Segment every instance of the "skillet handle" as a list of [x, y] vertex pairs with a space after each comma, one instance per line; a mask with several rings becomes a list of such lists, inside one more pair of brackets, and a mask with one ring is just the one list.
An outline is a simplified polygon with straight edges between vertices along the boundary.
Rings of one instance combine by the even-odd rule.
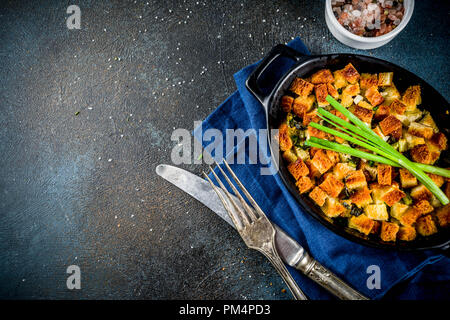
[[289, 58], [297, 62], [308, 59], [308, 56], [304, 55], [293, 49], [283, 44], [279, 44], [272, 49], [269, 53], [259, 64], [249, 77], [246, 82], [246, 86], [249, 91], [255, 96], [264, 107], [267, 111], [268, 105], [268, 101], [269, 99], [277, 88], [275, 85], [268, 93], [264, 93], [258, 82], [260, 78], [267, 69], [276, 61], [280, 58], [284, 57]]

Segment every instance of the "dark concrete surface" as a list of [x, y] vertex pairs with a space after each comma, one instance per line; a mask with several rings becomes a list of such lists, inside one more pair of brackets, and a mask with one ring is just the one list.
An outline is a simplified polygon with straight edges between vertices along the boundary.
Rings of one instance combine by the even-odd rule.
[[[276, 44], [290, 41], [292, 37], [300, 36], [313, 53], [356, 52], [383, 58], [405, 67], [421, 76], [445, 96], [449, 96], [448, 39], [449, 1], [417, 1], [412, 21], [400, 35], [385, 47], [365, 52], [353, 50], [337, 42], [327, 30], [324, 19], [324, 1], [150, 1], [1, 1], [0, 24], [0, 298], [67, 299], [291, 299], [281, 280], [267, 261], [258, 253], [247, 249], [234, 230], [203, 206], [156, 175], [155, 168], [159, 163], [170, 163], [170, 153], [175, 143], [170, 138], [174, 128], [193, 129], [194, 121], [203, 119], [236, 89], [231, 75], [241, 68], [259, 59]], [[80, 266], [82, 274], [81, 290], [68, 290], [66, 268], [73, 264]], [[68, 30], [66, 26], [67, 6], [77, 4], [81, 10], [81, 30]], [[204, 166], [192, 165], [184, 168], [199, 174]]]

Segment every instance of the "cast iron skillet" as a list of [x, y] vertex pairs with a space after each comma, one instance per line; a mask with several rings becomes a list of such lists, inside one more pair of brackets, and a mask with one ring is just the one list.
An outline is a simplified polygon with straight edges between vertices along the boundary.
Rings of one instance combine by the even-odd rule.
[[[394, 83], [399, 91], [403, 92], [411, 85], [420, 85], [422, 89], [422, 103], [419, 109], [425, 109], [429, 111], [440, 130], [449, 136], [449, 127], [450, 117], [446, 112], [448, 105], [447, 100], [422, 79], [410, 72], [392, 63], [371, 57], [352, 54], [337, 54], [310, 56], [304, 55], [284, 45], [277, 45], [263, 60], [249, 77], [246, 83], [247, 88], [261, 103], [265, 109], [267, 122], [269, 143], [272, 147], [270, 131], [278, 128], [285, 115], [279, 105], [281, 97], [286, 93], [288, 88], [295, 77], [303, 77], [308, 76], [318, 70], [325, 68], [333, 70], [341, 69], [351, 62], [360, 73], [394, 72]], [[381, 241], [378, 236], [367, 236], [347, 227], [347, 219], [329, 219], [322, 211], [308, 196], [300, 195], [295, 185], [295, 181], [288, 172], [287, 167], [282, 160], [278, 165], [279, 173], [284, 183], [304, 210], [322, 223], [326, 227], [345, 238], [364, 245], [378, 248], [411, 251], [438, 248], [447, 252], [450, 245], [450, 230], [440, 230], [437, 234], [427, 237], [419, 237], [415, 240], [410, 242], [398, 241], [394, 243]], [[264, 72], [278, 61], [287, 58], [294, 61], [294, 66], [280, 78], [276, 84], [265, 90], [261, 84], [265, 82], [263, 78]], [[443, 167], [450, 167], [449, 152], [442, 152], [439, 162], [435, 165]], [[279, 149], [275, 150], [271, 147], [272, 159], [276, 160], [274, 153], [278, 153], [278, 159], [282, 159]]]

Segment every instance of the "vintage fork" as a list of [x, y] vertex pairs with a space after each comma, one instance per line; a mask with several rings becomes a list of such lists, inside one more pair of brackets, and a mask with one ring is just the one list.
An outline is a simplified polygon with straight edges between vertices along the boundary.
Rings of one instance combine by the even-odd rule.
[[[234, 173], [226, 161], [222, 160], [230, 173], [233, 179], [253, 206], [254, 210], [248, 205], [222, 168], [216, 163], [217, 166], [239, 200], [244, 210], [241, 209], [232, 197], [212, 168], [210, 167], [212, 173], [229, 201], [226, 201], [219, 189], [211, 180], [204, 171], [203, 174], [219, 197], [245, 243], [249, 248], [257, 250], [265, 255], [282, 277], [295, 299], [300, 300], [306, 300], [308, 299], [299, 287], [286, 268], [276, 250], [275, 243], [275, 235], [276, 231], [267, 217]], [[232, 204], [235, 210], [230, 209], [229, 202]]]

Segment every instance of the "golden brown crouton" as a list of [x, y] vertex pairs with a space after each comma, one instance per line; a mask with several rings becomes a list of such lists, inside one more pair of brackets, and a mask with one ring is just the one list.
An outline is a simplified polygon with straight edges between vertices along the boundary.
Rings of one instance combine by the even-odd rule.
[[413, 188], [410, 193], [411, 196], [415, 201], [426, 200], [430, 201], [433, 194], [427, 189], [425, 185], [421, 184], [420, 185]]
[[322, 119], [318, 116], [317, 111], [318, 110], [311, 110], [313, 111], [304, 114], [303, 117], [303, 124], [304, 126], [308, 126], [310, 122], [315, 122], [317, 123]]
[[366, 206], [364, 211], [368, 217], [374, 220], [376, 220], [385, 221], [389, 219], [389, 215], [387, 211], [386, 205], [383, 203], [379, 203], [377, 204], [370, 204]]
[[392, 83], [393, 77], [393, 72], [387, 72], [383, 73], [379, 73], [378, 76], [378, 85], [381, 86], [390, 86], [394, 83]]
[[328, 197], [325, 202], [324, 206], [322, 208], [325, 214], [329, 217], [336, 217], [338, 216], [345, 211], [345, 208], [337, 199]]
[[360, 207], [364, 207], [372, 202], [371, 194], [371, 190], [370, 190], [366, 187], [362, 187], [364, 188], [359, 189], [350, 196], [350, 200], [356, 205]]
[[407, 111], [411, 111], [415, 110], [417, 105], [421, 104], [421, 89], [419, 85], [414, 85], [416, 86], [410, 86], [405, 92], [402, 97], [402, 102], [406, 105], [407, 109]]
[[403, 115], [405, 112], [407, 107], [401, 101], [397, 99], [394, 99], [390, 105], [390, 108], [392, 112], [398, 114]]
[[309, 174], [309, 170], [305, 163], [300, 159], [296, 160], [298, 161], [289, 164], [288, 167], [287, 166], [289, 172], [291, 173], [295, 180], [297, 180], [301, 177], [305, 176]]
[[328, 95], [327, 84], [323, 83], [322, 84], [318, 84], [314, 86], [316, 87], [314, 88], [317, 101], [319, 107], [321, 107], [329, 105], [328, 100], [327, 102], [326, 98]]
[[334, 78], [333, 75], [329, 69], [322, 69], [315, 73], [311, 76], [311, 83], [315, 84], [328, 83], [334, 82]]
[[293, 103], [292, 108], [293, 113], [300, 117], [303, 117], [305, 113], [311, 110], [313, 106], [314, 100], [314, 96], [310, 95], [312, 96], [300, 96], [294, 99]]
[[281, 100], [280, 104], [283, 111], [287, 113], [291, 111], [294, 98], [286, 95], [282, 97]]
[[342, 70], [338, 70], [334, 72], [333, 71], [334, 79], [334, 86], [336, 89], [340, 89], [348, 85], [348, 83], [343, 74], [343, 72]]
[[345, 178], [349, 172], [357, 170], [355, 168], [351, 166], [346, 163], [344, 163], [338, 162], [333, 169], [333, 174], [334, 174], [336, 178], [341, 180]]
[[396, 116], [390, 115], [387, 117], [379, 123], [379, 125], [382, 131], [385, 136], [392, 134], [393, 132], [397, 130], [402, 129], [402, 122], [395, 117]]
[[286, 123], [282, 123], [279, 128], [279, 135], [278, 133], [280, 149], [283, 151], [286, 151], [292, 148], [293, 144], [289, 134], [289, 129]]
[[342, 74], [347, 81], [352, 84], [356, 83], [359, 80], [360, 76], [360, 75], [353, 65], [350, 63], [349, 62], [342, 70]]
[[434, 211], [434, 207], [426, 200], [421, 200], [416, 203], [415, 203], [414, 207], [423, 215], [424, 214], [430, 213], [430, 212]]
[[327, 83], [327, 88], [328, 94], [332, 96], [333, 98], [337, 99], [339, 96], [339, 94], [335, 87], [330, 83]]
[[309, 177], [305, 176], [303, 176], [297, 180], [296, 185], [297, 186], [300, 193], [302, 194], [310, 190], [314, 187], [314, 185]]
[[323, 206], [327, 197], [327, 195], [321, 188], [317, 187], [316, 187], [310, 192], [309, 197], [316, 202], [319, 206]]
[[397, 234], [397, 239], [404, 241], [411, 241], [415, 239], [416, 237], [416, 231], [414, 227], [408, 226], [401, 226]]
[[421, 214], [420, 213], [416, 208], [412, 207], [411, 207], [405, 211], [398, 219], [402, 225], [409, 226], [416, 222], [416, 221]]
[[355, 229], [364, 234], [368, 235], [371, 231], [374, 226], [374, 221], [363, 214], [362, 214], [358, 216], [352, 216], [349, 220], [349, 227]]
[[366, 178], [362, 170], [355, 170], [357, 171], [350, 172], [347, 176], [345, 180], [345, 184], [347, 188], [351, 190], [366, 187], [367, 183]]
[[310, 95], [314, 87], [314, 85], [300, 78], [295, 78], [290, 87], [289, 90], [295, 93], [300, 96], [306, 96]]
[[425, 164], [431, 164], [432, 160], [432, 155], [429, 148], [426, 144], [421, 144], [414, 146], [410, 151], [411, 157], [413, 161]]
[[419, 234], [423, 236], [428, 236], [433, 234], [437, 232], [437, 228], [435, 223], [431, 215], [427, 215], [417, 219], [416, 224], [416, 229]]
[[404, 192], [397, 188], [393, 188], [393, 189], [385, 193], [381, 198], [387, 205], [391, 206], [402, 199], [402, 198], [406, 196], [406, 195]]
[[331, 150], [325, 150], [326, 154], [333, 164], [333, 166], [340, 161], [340, 158], [339, 153]]
[[394, 219], [400, 220], [402, 216], [410, 207], [404, 203], [398, 202], [399, 203], [395, 203], [390, 209], [390, 213], [391, 217], [396, 218]]
[[339, 196], [340, 193], [344, 187], [344, 184], [333, 176], [332, 174], [328, 174], [324, 180], [324, 181], [318, 186], [323, 190], [330, 196], [335, 198]]
[[365, 96], [370, 103], [371, 105], [376, 106], [380, 105], [384, 100], [383, 96], [381, 95], [376, 86], [371, 86], [373, 87], [368, 88], [365, 93]]
[[408, 171], [407, 169], [402, 168], [400, 169], [399, 169], [401, 185], [402, 185], [402, 188], [410, 188], [416, 186], [417, 186], [417, 178]]
[[374, 118], [379, 121], [380, 121], [386, 118], [391, 113], [391, 109], [390, 106], [386, 105], [383, 104], [382, 106], [381, 104], [375, 112]]
[[319, 129], [309, 126], [307, 128], [307, 132], [310, 137], [316, 137], [322, 139], [328, 139], [328, 134], [325, 132]]
[[371, 123], [374, 112], [358, 105], [354, 107], [352, 111], [355, 116], [356, 116], [362, 121], [369, 124]]
[[332, 166], [333, 164], [331, 160], [327, 156], [325, 151], [321, 149], [322, 150], [317, 151], [313, 157], [312, 159], [312, 163], [322, 174], [329, 170]]
[[450, 224], [450, 204], [446, 204], [448, 205], [441, 207], [438, 209], [437, 210], [436, 216], [438, 220], [439, 225], [442, 227], [448, 227]]
[[287, 162], [292, 163], [290, 162], [295, 162], [297, 159], [298, 158], [294, 151], [291, 148], [290, 150], [284, 151], [282, 155], [283, 159], [285, 159]]
[[377, 87], [378, 85], [378, 76], [379, 75], [375, 74], [362, 73], [360, 79], [360, 85], [361, 89], [367, 89], [374, 86]]
[[310, 158], [306, 162], [306, 164], [310, 172], [309, 177], [312, 179], [320, 177], [322, 174], [313, 164]]
[[439, 188], [440, 187], [444, 184], [444, 177], [443, 177], [439, 175], [428, 173], [427, 174]]
[[422, 137], [426, 139], [430, 139], [432, 136], [434, 132], [432, 128], [426, 125], [419, 123], [415, 122], [411, 122], [408, 127], [408, 132], [413, 135], [415, 136]]
[[447, 139], [445, 135], [443, 133], [439, 132], [434, 134], [433, 135], [430, 140], [430, 144], [431, 143], [439, 148], [439, 150], [446, 150], [447, 148]]
[[381, 224], [383, 224], [379, 221], [375, 220], [372, 221], [374, 221], [374, 225], [371, 231], [370, 230], [370, 234], [379, 234], [381, 230]]
[[378, 164], [377, 167], [378, 184], [383, 185], [391, 185], [392, 183], [392, 166], [391, 166], [384, 164]]
[[396, 240], [396, 236], [399, 230], [399, 226], [398, 224], [384, 221], [382, 223], [380, 237], [383, 241], [394, 241]]
[[[358, 83], [354, 83], [356, 84], [351, 84], [344, 88], [342, 92], [342, 97], [346, 96], [353, 97], [359, 94], [360, 92], [360, 88]], [[351, 99], [352, 101], [353, 104], [353, 99]]]

